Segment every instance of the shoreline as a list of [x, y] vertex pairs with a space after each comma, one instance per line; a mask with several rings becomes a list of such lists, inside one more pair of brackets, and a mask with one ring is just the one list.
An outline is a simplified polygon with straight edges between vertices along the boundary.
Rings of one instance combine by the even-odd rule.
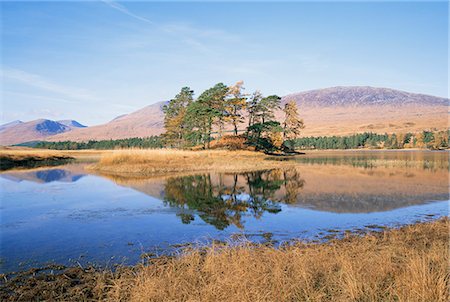
[[[0, 298], [4, 301], [26, 301], [32, 299], [76, 301], [81, 300], [104, 300], [157, 301], [163, 298], [174, 300], [198, 299], [213, 301], [224, 297], [223, 289], [218, 292], [211, 290], [226, 280], [227, 286], [235, 289], [235, 297], [242, 297], [243, 292], [250, 284], [254, 287], [244, 301], [250, 301], [266, 295], [272, 300], [282, 301], [297, 298], [316, 297], [311, 300], [354, 300], [370, 298], [376, 302], [389, 298], [409, 299], [420, 291], [420, 296], [431, 301], [448, 301], [449, 270], [447, 265], [449, 217], [443, 217], [436, 220], [421, 222], [396, 228], [387, 228], [380, 231], [372, 231], [362, 235], [355, 232], [339, 238], [320, 243], [306, 242], [295, 242], [277, 248], [271, 245], [246, 243], [231, 245], [216, 242], [207, 247], [196, 248], [188, 247], [176, 256], [163, 256], [145, 259], [140, 265], [118, 266], [115, 270], [90, 267], [65, 267], [56, 265], [45, 268], [20, 272], [14, 276], [2, 274], [0, 285]], [[352, 285], [342, 281], [343, 276], [350, 278]], [[385, 283], [385, 278], [394, 278], [389, 283]], [[423, 288], [416, 283], [428, 285]], [[318, 282], [320, 286], [310, 286]], [[353, 256], [359, 259], [355, 263]], [[275, 290], [274, 285], [281, 286]], [[255, 283], [250, 278], [256, 278]], [[259, 285], [258, 280], [264, 284]]]
[[242, 172], [278, 168], [292, 167], [293, 163], [296, 159], [305, 159], [333, 155], [348, 155], [413, 153], [431, 154], [448, 153], [450, 150], [404, 149], [354, 149], [302, 150], [306, 153], [293, 156], [275, 156], [253, 151], [207, 150], [195, 151], [172, 149], [130, 149], [108, 150], [61, 150], [12, 148], [14, 149], [0, 149], [0, 157], [2, 164], [0, 171], [5, 171], [29, 169], [41, 167], [49, 167], [62, 165], [73, 162], [91, 163], [86, 168], [87, 170], [107, 176], [118, 177], [133, 177], [138, 178], [160, 176], [170, 174], [201, 173], [216, 172]]

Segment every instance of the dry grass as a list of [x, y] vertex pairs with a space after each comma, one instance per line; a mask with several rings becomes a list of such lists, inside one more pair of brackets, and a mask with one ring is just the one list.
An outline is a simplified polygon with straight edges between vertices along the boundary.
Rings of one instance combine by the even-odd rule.
[[2, 147], [0, 150], [0, 157], [6, 157], [20, 159], [28, 157], [33, 157], [48, 158], [57, 156], [66, 157], [82, 158], [87, 157], [98, 157], [102, 154], [112, 152], [108, 150], [56, 150], [42, 149], [28, 148]]
[[79, 161], [97, 161], [102, 153], [107, 153], [110, 151], [82, 150], [84, 151], [60, 150], [37, 149], [27, 148], [2, 148], [0, 151], [0, 170], [5, 170], [29, 168], [58, 165], [66, 163], [71, 160], [77, 159]]
[[0, 291], [4, 300], [25, 300], [29, 298], [34, 300], [83, 301], [287, 301], [449, 301], [448, 233], [450, 221], [446, 218], [430, 223], [424, 223], [367, 235], [363, 237], [352, 235], [323, 244], [301, 243], [277, 249], [267, 246], [244, 244], [238, 247], [218, 246], [187, 251], [178, 257], [153, 258], [149, 264], [120, 269], [115, 272], [95, 272], [78, 268], [67, 271], [58, 278], [53, 275], [19, 282], [11, 280]]
[[178, 258], [170, 259], [158, 259], [151, 265], [144, 267], [134, 275], [127, 275], [115, 280], [109, 295], [110, 300], [149, 301], [445, 301], [449, 301], [448, 234], [449, 220], [445, 219], [438, 222], [416, 225], [375, 235], [368, 235], [362, 238], [355, 236], [342, 240], [335, 240], [328, 244], [304, 244], [278, 249], [262, 246], [254, 247], [247, 245], [240, 247], [211, 247], [205, 251], [196, 250]]
[[205, 172], [207, 171], [234, 172], [274, 168], [282, 166], [290, 166], [294, 163], [266, 160], [271, 158], [261, 153], [249, 151], [211, 150], [205, 151], [192, 151], [169, 149], [156, 149], [152, 150], [130, 149], [128, 150], [115, 150], [107, 154], [103, 154], [98, 164], [91, 166], [90, 169], [106, 174], [136, 176], [148, 176], [167, 173], [182, 172]]
[[49, 158], [57, 156], [61, 157], [66, 156], [63, 152], [53, 150], [33, 149], [4, 149], [0, 150], [0, 157], [5, 158], [9, 158], [18, 160], [27, 158], [32, 157], [37, 157], [45, 159], [45, 158]]

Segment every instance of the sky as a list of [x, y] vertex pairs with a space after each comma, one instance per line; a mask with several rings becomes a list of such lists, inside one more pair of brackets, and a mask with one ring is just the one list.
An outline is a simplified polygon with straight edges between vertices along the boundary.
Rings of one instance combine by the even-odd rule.
[[257, 89], [266, 95], [272, 94], [283, 95], [307, 90], [337, 86], [375, 86], [448, 97], [448, 25], [449, 5], [447, 1], [407, 2], [338, 2], [254, 2], [229, 2], [207, 1], [199, 2], [63, 1], [38, 2], [1, 1], [1, 83], [0, 124], [16, 120], [28, 121], [39, 118], [59, 119], [74, 119], [89, 126], [107, 122], [117, 116], [137, 110], [154, 103], [171, 99], [185, 86], [191, 87], [198, 95], [204, 90], [220, 82], [230, 85], [243, 79], [247, 94]]

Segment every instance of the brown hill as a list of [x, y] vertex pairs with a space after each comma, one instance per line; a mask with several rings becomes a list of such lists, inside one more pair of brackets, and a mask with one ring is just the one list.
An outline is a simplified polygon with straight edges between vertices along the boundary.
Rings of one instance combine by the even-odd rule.
[[334, 87], [287, 95], [283, 99], [284, 103], [291, 100], [296, 102], [305, 121], [306, 127], [303, 132], [304, 136], [315, 135], [344, 135], [368, 131], [381, 133], [404, 132], [415, 132], [430, 129], [444, 130], [448, 128], [448, 110], [449, 100], [444, 98], [412, 93], [386, 88], [362, 87]]
[[[444, 98], [412, 93], [386, 88], [362, 87], [332, 87], [291, 94], [282, 98], [283, 105], [287, 102], [293, 100], [298, 104], [301, 115], [304, 119], [306, 126], [303, 132], [303, 136], [336, 135], [344, 135], [368, 131], [381, 133], [404, 132], [415, 132], [427, 129], [435, 129], [442, 130], [448, 128], [448, 110], [449, 100]], [[67, 140], [78, 141], [127, 138], [128, 137], [142, 137], [161, 134], [164, 130], [162, 107], [165, 102], [159, 102], [132, 113], [120, 116], [105, 124], [86, 128], [82, 128], [46, 137], [45, 140], [58, 141]], [[282, 119], [282, 113], [278, 112], [277, 117]], [[31, 140], [24, 137], [21, 141]], [[243, 123], [241, 129], [246, 128]]]
[[112, 139], [118, 139], [132, 137], [143, 137], [160, 134], [164, 131], [162, 106], [166, 103], [164, 102], [159, 102], [129, 114], [122, 115], [105, 124], [74, 130], [73, 133], [65, 133], [54, 136], [46, 140], [57, 141], [62, 141], [66, 140], [77, 141]]

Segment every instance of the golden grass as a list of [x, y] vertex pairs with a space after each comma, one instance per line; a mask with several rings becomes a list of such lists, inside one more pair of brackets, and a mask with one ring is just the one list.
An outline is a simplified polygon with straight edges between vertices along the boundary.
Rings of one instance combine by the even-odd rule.
[[178, 257], [163, 257], [150, 260], [149, 264], [122, 268], [113, 272], [72, 269], [61, 274], [16, 281], [10, 280], [1, 291], [3, 300], [17, 300], [24, 299], [63, 301], [272, 301], [449, 301], [449, 237], [449, 219], [445, 218], [434, 222], [418, 224], [363, 236], [349, 235], [343, 239], [336, 239], [324, 244], [300, 243], [277, 249], [269, 246], [245, 244], [235, 247], [220, 245], [186, 251]]
[[99, 157], [101, 154], [111, 152], [108, 150], [53, 150], [45, 149], [23, 148], [6, 148], [4, 147], [0, 149], [0, 156], [5, 157], [17, 159], [21, 159], [29, 157], [38, 157], [42, 158], [61, 157], [72, 157], [76, 158], [91, 157]]
[[397, 230], [392, 230], [379, 234], [370, 234], [363, 237], [351, 236], [343, 240], [335, 240], [326, 244], [300, 244], [279, 249], [265, 246], [211, 247], [206, 250], [193, 250], [178, 258], [154, 260], [153, 264], [143, 267], [132, 275], [124, 275], [114, 280], [107, 296], [111, 300], [146, 301], [449, 301], [448, 233], [449, 219], [444, 219], [440, 221], [410, 226]]
[[2, 149], [4, 150], [0, 150], [0, 157], [5, 158], [9, 158], [17, 160], [24, 159], [32, 157], [42, 158], [44, 159], [46, 158], [59, 157], [67, 156], [62, 152], [53, 150], [29, 149]]
[[141, 176], [149, 176], [157, 174], [180, 172], [204, 172], [209, 171], [234, 172], [274, 168], [282, 166], [290, 166], [294, 163], [266, 160], [271, 158], [263, 153], [248, 151], [210, 150], [198, 151], [193, 151], [169, 149], [155, 149], [151, 150], [131, 149], [126, 150], [115, 150], [101, 156], [100, 160], [97, 164], [90, 167], [92, 170], [107, 174]]

